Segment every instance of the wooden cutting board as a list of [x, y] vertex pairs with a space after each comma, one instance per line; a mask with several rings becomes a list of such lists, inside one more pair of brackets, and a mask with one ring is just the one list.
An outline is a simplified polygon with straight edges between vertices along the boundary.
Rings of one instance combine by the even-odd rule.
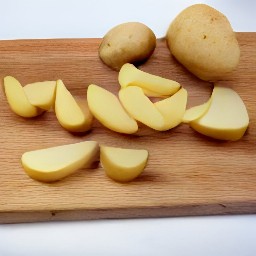
[[[15, 115], [9, 108], [1, 84], [0, 95], [0, 185], [0, 222], [3, 223], [112, 218], [175, 216], [221, 214], [256, 213], [256, 33], [237, 33], [241, 49], [241, 60], [238, 68], [229, 80], [220, 82], [219, 85], [230, 86], [238, 92], [246, 104], [250, 118], [250, 127], [243, 138], [236, 142], [224, 142], [210, 139], [195, 132], [187, 125], [183, 124], [167, 132], [158, 132], [142, 127], [137, 135], [123, 135], [111, 131], [95, 121], [91, 132], [83, 135], [74, 135], [64, 130], [58, 123], [53, 111], [48, 112], [37, 118], [25, 119]], [[54, 40], [26, 40], [0, 41], [0, 78], [2, 83], [4, 75], [13, 75], [23, 84], [39, 81], [62, 79], [72, 94], [86, 98], [86, 89], [89, 84], [94, 83], [106, 88], [113, 92], [117, 92], [119, 88], [117, 77], [118, 73], [109, 69], [98, 58], [98, 47], [101, 39], [58, 39]], [[149, 150], [150, 156], [147, 168], [141, 176], [132, 182], [125, 184], [116, 183], [105, 176], [103, 169], [82, 170], [63, 180], [52, 184], [44, 184], [31, 179], [24, 173], [20, 163], [20, 158], [23, 152], [41, 148], [76, 142], [84, 140], [96, 140], [104, 145], [132, 148], [144, 148]], [[159, 39], [154, 54], [140, 69], [180, 82], [189, 92], [188, 107], [204, 102], [209, 97], [212, 87], [210, 83], [201, 81], [186, 71], [170, 54], [163, 39]]]

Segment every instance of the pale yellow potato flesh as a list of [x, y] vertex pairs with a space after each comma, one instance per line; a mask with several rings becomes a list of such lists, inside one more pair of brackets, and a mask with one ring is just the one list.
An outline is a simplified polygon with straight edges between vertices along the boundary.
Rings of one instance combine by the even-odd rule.
[[33, 117], [40, 115], [43, 111], [43, 110], [32, 105], [29, 101], [24, 91], [22, 86], [18, 80], [11, 76], [8, 76], [4, 77], [4, 87], [6, 96], [10, 107], [14, 113], [20, 116], [28, 118]]
[[153, 129], [160, 131], [165, 127], [165, 122], [164, 118], [147, 96], [144, 95], [143, 91], [140, 87], [134, 86], [129, 86], [125, 88], [124, 88], [119, 91], [119, 98], [122, 104], [128, 113], [136, 120], [140, 122]]
[[121, 182], [127, 182], [131, 181], [140, 175], [143, 171], [147, 163], [148, 159], [148, 151], [143, 149], [127, 149], [114, 147], [102, 146], [100, 148], [100, 160], [103, 167], [107, 176], [116, 181]]
[[170, 97], [162, 100], [155, 103], [154, 104], [157, 109], [162, 115], [164, 117], [165, 123], [164, 128], [163, 126], [162, 131], [168, 130], [177, 126], [181, 123], [186, 109], [187, 99], [188, 97], [187, 90], [183, 88], [182, 87], [179, 91]]
[[132, 134], [137, 132], [138, 128], [137, 122], [127, 113], [116, 96], [114, 94], [103, 88], [93, 84], [88, 86], [87, 95], [87, 99], [89, 108], [95, 118], [103, 125], [109, 129], [119, 133]]
[[159, 94], [156, 92], [154, 92], [144, 88], [141, 88], [146, 96], [150, 97], [161, 98], [166, 98], [170, 96], [168, 95], [163, 95]]
[[202, 117], [208, 110], [210, 106], [212, 97], [208, 101], [200, 105], [195, 106], [190, 108], [186, 110], [182, 120], [183, 123], [189, 123], [197, 119]]
[[235, 91], [230, 88], [215, 86], [213, 90], [211, 103], [209, 108], [207, 112], [200, 118], [190, 122], [190, 126], [194, 129], [200, 133], [213, 138], [223, 140], [230, 140], [234, 141], [238, 140], [242, 138], [249, 124], [249, 118], [246, 107], [243, 101], [240, 97]]
[[57, 80], [56, 90], [55, 109], [55, 113], [58, 120], [61, 126], [67, 130], [71, 132], [85, 132], [89, 130], [91, 128], [92, 120], [90, 116], [86, 116], [72, 95], [65, 86], [62, 80]]
[[[121, 87], [121, 88], [125, 88], [129, 86], [137, 86], [143, 88], [141, 89], [145, 90], [146, 95], [148, 91], [151, 92], [155, 93], [157, 95], [161, 95], [168, 96], [172, 95], [177, 92], [180, 88], [181, 87], [179, 83], [175, 81], [151, 74], [138, 69], [132, 64], [128, 63], [124, 64], [119, 72], [118, 80]], [[152, 95], [147, 95], [150, 96]]]
[[92, 128], [93, 120], [93, 116], [89, 108], [88, 104], [87, 99], [82, 98], [78, 97], [75, 97], [75, 99], [78, 105], [82, 111], [85, 117], [86, 117], [87, 123], [88, 126], [86, 130], [90, 130], [88, 129]]
[[37, 82], [25, 85], [23, 88], [27, 97], [29, 101], [32, 105], [40, 108], [46, 110], [48, 110], [54, 105], [55, 97], [56, 81], [44, 81], [42, 82]]
[[71, 144], [36, 150], [24, 153], [21, 158], [21, 162], [24, 169], [28, 176], [36, 180], [46, 182], [53, 182], [64, 178], [82, 168], [89, 168], [95, 164], [95, 162], [99, 160], [99, 146], [97, 142], [93, 141], [85, 141], [77, 143]]

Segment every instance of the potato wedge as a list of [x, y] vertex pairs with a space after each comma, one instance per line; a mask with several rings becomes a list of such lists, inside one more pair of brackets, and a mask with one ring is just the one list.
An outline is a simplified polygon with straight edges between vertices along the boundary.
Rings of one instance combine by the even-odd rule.
[[[75, 99], [65, 86], [62, 80], [57, 80], [56, 92], [55, 109], [55, 113], [58, 120], [61, 126], [67, 130], [71, 132], [85, 132], [89, 130], [91, 128], [92, 124], [92, 119], [90, 114], [89, 111], [86, 112], [81, 109], [79, 105], [76, 101]], [[88, 113], [88, 115], [85, 114]]]
[[127, 149], [114, 147], [100, 146], [100, 160], [103, 167], [108, 177], [116, 181], [121, 182], [127, 182], [131, 181], [140, 175], [143, 171], [147, 163], [148, 159], [148, 151], [141, 149]]
[[32, 105], [28, 99], [22, 86], [18, 80], [11, 76], [6, 76], [4, 79], [4, 87], [6, 96], [10, 107], [14, 113], [20, 116], [28, 118], [34, 117], [40, 115], [44, 110]]
[[97, 142], [93, 141], [85, 141], [77, 143], [71, 144], [54, 147], [36, 150], [27, 152], [22, 155], [21, 160], [22, 165], [25, 171], [31, 178], [39, 181], [48, 182], [53, 182], [64, 178], [78, 170], [82, 168], [90, 168], [95, 162], [99, 160], [99, 146]]
[[29, 101], [32, 105], [40, 108], [45, 110], [49, 110], [54, 105], [55, 99], [56, 81], [45, 81], [43, 82], [37, 82], [25, 85], [23, 88], [27, 97]]
[[180, 88], [180, 84], [178, 82], [171, 80], [158, 76], [148, 73], [138, 69], [133, 65], [128, 63], [127, 63], [122, 66], [122, 67], [119, 73], [118, 80], [121, 87], [121, 88], [125, 88], [129, 86], [136, 86], [141, 87], [144, 91], [145, 95], [150, 96], [154, 95], [157, 96], [168, 96], [172, 95], [177, 92]]
[[120, 133], [131, 134], [136, 133], [138, 129], [137, 123], [125, 110], [116, 96], [112, 93], [105, 89], [93, 84], [88, 86], [87, 95], [87, 99], [90, 110], [96, 119], [102, 124], [109, 129]]

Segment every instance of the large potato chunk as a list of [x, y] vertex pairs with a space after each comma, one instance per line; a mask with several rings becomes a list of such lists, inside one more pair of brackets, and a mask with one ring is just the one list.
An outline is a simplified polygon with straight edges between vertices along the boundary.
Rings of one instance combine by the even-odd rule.
[[208, 5], [202, 4], [197, 4], [189, 7], [184, 10], [174, 19], [169, 28], [166, 36], [168, 47], [177, 60], [196, 76], [204, 80], [213, 81], [225, 79], [237, 66], [239, 62], [240, 52], [239, 46], [234, 32], [227, 18], [221, 13]]
[[190, 126], [198, 132], [205, 135], [216, 139], [225, 140], [230, 140], [235, 141], [241, 139], [246, 131], [249, 124], [249, 118], [247, 110], [245, 105], [243, 101], [240, 97], [235, 91], [230, 88], [215, 86], [212, 94], [209, 108], [203, 116], [198, 119], [194, 120], [190, 122]]
[[156, 39], [155, 35], [152, 30], [145, 25], [141, 23], [137, 22], [128, 22], [116, 26], [109, 31], [104, 37], [100, 45], [99, 50], [99, 55], [103, 62], [108, 66], [116, 70], [120, 70], [124, 63], [134, 63], [141, 62], [145, 60], [150, 57], [154, 50], [156, 46]]

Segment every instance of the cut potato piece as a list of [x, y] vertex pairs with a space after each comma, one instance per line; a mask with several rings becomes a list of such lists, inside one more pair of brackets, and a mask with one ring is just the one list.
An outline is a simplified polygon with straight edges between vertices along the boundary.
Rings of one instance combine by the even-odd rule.
[[81, 168], [90, 168], [95, 162], [99, 160], [99, 146], [97, 142], [93, 141], [86, 141], [82, 142], [54, 147], [43, 149], [27, 152], [22, 155], [21, 160], [23, 167], [26, 173], [33, 179], [45, 182], [51, 182], [59, 180], [73, 173]]
[[40, 115], [43, 111], [43, 110], [32, 105], [29, 101], [24, 91], [22, 86], [19, 82], [18, 80], [11, 76], [6, 76], [4, 79], [4, 86], [5, 92], [9, 105], [13, 112], [20, 116], [30, 118], [30, 117], [34, 117]]
[[223, 87], [215, 86], [213, 90], [212, 96], [212, 100], [209, 108], [205, 115], [198, 119], [190, 122], [190, 126], [198, 132], [216, 139], [225, 140], [233, 140], [231, 141], [239, 140], [244, 134], [249, 124], [249, 117], [244, 103], [238, 94], [232, 89]]
[[125, 88], [128, 86], [138, 86], [147, 91], [156, 93], [158, 95], [168, 95], [168, 96], [172, 95], [177, 92], [180, 88], [180, 84], [178, 82], [147, 73], [138, 69], [132, 64], [127, 63], [122, 66], [122, 67], [119, 73], [118, 79], [121, 86], [121, 88]]
[[146, 96], [151, 97], [162, 98], [166, 98], [170, 96], [168, 95], [162, 95], [157, 93], [144, 88], [141, 88]]
[[55, 110], [56, 116], [58, 120], [62, 127], [71, 132], [83, 132], [87, 131], [91, 128], [92, 122], [91, 116], [89, 114], [86, 116], [84, 111], [82, 111], [82, 110], [74, 98], [71, 94], [67, 89], [63, 83], [62, 80], [58, 80], [57, 83], [56, 91]]
[[129, 149], [119, 148], [113, 147], [101, 146], [100, 153], [100, 160], [103, 167], [107, 175], [112, 179], [116, 181], [123, 182], [128, 182], [134, 179], [140, 175], [143, 171], [147, 163], [148, 157], [148, 151], [141, 149]]
[[159, 131], [163, 129], [165, 125], [165, 121], [163, 117], [152, 102], [150, 101], [148, 97], [144, 95], [143, 91], [140, 87], [134, 86], [129, 86], [125, 88], [124, 88], [119, 91], [119, 98], [122, 104], [126, 110], [134, 119], [139, 121], [144, 124], [154, 129]]
[[45, 81], [43, 82], [37, 82], [25, 85], [23, 88], [30, 103], [35, 106], [45, 110], [49, 110], [53, 105], [55, 100], [56, 81]]
[[116, 96], [110, 92], [96, 85], [92, 84], [88, 86], [87, 95], [87, 99], [89, 108], [96, 119], [106, 127], [112, 130], [120, 133], [131, 134], [137, 132], [138, 128], [137, 122], [133, 118], [129, 116], [127, 112], [126, 112]]
[[181, 123], [184, 114], [186, 109], [187, 99], [187, 92], [188, 91], [183, 88], [182, 87], [179, 91], [170, 97], [160, 101], [154, 103], [155, 106], [162, 115], [164, 117], [165, 123], [164, 128], [163, 126], [162, 130], [168, 130], [175, 127]]
[[93, 116], [89, 108], [88, 104], [87, 99], [83, 99], [81, 98], [75, 97], [75, 99], [78, 105], [84, 114], [86, 118], [88, 121], [88, 131], [91, 127], [93, 122]]
[[208, 110], [210, 106], [211, 102], [211, 97], [208, 101], [200, 105], [192, 107], [186, 110], [182, 120], [183, 123], [189, 123], [197, 119], [198, 119], [204, 115]]

